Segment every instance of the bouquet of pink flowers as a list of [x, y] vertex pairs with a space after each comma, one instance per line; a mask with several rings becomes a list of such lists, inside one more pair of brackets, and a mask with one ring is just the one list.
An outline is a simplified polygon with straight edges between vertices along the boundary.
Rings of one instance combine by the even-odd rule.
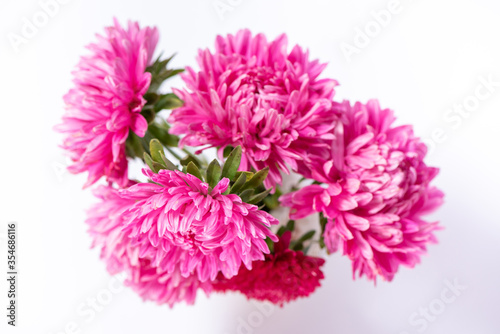
[[[422, 217], [442, 205], [443, 193], [430, 184], [439, 169], [425, 165], [426, 146], [414, 135], [411, 125], [393, 126], [395, 118], [391, 109], [382, 109], [376, 99], [364, 103], [334, 100], [336, 80], [320, 77], [325, 65], [309, 58], [309, 52], [297, 46], [288, 52], [286, 34], [269, 42], [263, 34], [253, 35], [247, 30], [216, 38], [215, 51], [200, 50], [197, 58], [198, 68], [172, 69], [168, 67], [170, 59], [153, 58], [159, 35], [156, 28], [142, 28], [132, 21], [124, 28], [116, 21], [88, 47], [90, 53], [81, 59], [74, 72], [74, 87], [65, 95], [66, 112], [57, 130], [65, 134], [63, 146], [74, 163], [68, 168], [71, 173], [88, 172], [87, 188], [104, 178], [107, 184], [94, 187], [94, 193], [101, 201], [89, 210], [87, 222], [94, 246], [101, 247], [101, 256], [111, 274], [126, 272], [126, 283], [143, 298], [171, 306], [180, 301], [194, 303], [198, 288], [209, 294], [213, 292], [239, 291], [248, 297], [281, 305], [312, 293], [323, 279], [321, 249], [330, 254], [339, 250], [351, 260], [354, 275], [392, 280], [401, 265], [414, 268], [429, 243], [436, 242], [434, 232], [440, 228], [436, 222], [425, 221]], [[163, 81], [182, 72], [185, 86], [167, 94], [160, 89]], [[127, 165], [132, 158], [144, 162], [143, 182], [130, 179]], [[315, 214], [318, 227], [306, 232], [298, 220]], [[281, 222], [273, 215], [279, 206], [289, 208], [289, 218]], [[292, 187], [283, 187], [283, 175], [299, 175]], [[209, 162], [205, 150], [212, 148], [215, 159]]]

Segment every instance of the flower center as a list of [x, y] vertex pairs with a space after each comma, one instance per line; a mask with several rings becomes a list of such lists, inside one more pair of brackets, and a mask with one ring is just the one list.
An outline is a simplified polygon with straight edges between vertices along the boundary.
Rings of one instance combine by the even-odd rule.
[[259, 94], [263, 90], [264, 86], [268, 84], [275, 75], [269, 68], [265, 67], [260, 67], [248, 71], [246, 77], [242, 81], [242, 83], [247, 84], [254, 85], [254, 94]]
[[175, 236], [174, 237], [177, 244], [185, 250], [190, 251], [188, 252], [192, 253], [199, 248], [200, 242], [195, 239], [196, 234], [192, 231], [190, 230], [186, 232], [177, 232]]
[[135, 98], [131, 101], [130, 102], [128, 106], [130, 111], [136, 113], [141, 112], [144, 103], [140, 98], [136, 97], [133, 97]]

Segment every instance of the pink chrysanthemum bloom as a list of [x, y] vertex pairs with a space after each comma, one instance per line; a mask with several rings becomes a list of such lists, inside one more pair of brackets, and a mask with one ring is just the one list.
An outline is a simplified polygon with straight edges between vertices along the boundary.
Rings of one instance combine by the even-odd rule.
[[330, 79], [317, 79], [327, 64], [321, 64], [316, 60], [310, 62], [308, 52], [296, 46], [287, 54], [287, 35], [282, 35], [273, 41], [268, 43], [263, 33], [253, 36], [249, 30], [241, 30], [236, 35], [218, 36], [216, 42], [216, 49], [213, 55], [208, 49], [200, 50], [197, 60], [201, 70], [197, 72], [188, 67], [182, 77], [189, 90], [173, 90], [184, 102], [184, 106], [174, 109], [168, 121], [172, 124], [171, 133], [178, 135], [186, 134], [181, 140], [181, 145], [197, 146], [206, 145], [202, 150], [209, 147], [218, 147], [221, 158], [224, 147], [242, 145], [243, 155], [240, 170], [260, 170], [266, 167], [270, 168], [269, 174], [265, 182], [267, 188], [281, 182], [280, 170], [288, 173], [287, 164], [294, 170], [298, 170], [303, 161], [308, 159], [309, 154], [321, 155], [325, 148], [324, 142], [317, 139], [330, 135], [332, 124], [331, 102], [337, 82]]
[[194, 304], [198, 289], [201, 289], [208, 296], [212, 289], [210, 281], [205, 282], [201, 282], [196, 275], [192, 275], [185, 277], [181, 275], [179, 265], [171, 273], [163, 272], [158, 268], [152, 266], [149, 260], [140, 259], [138, 266], [132, 267], [131, 276], [125, 283], [129, 287], [145, 300], [153, 301], [159, 304], [167, 304], [171, 308], [177, 303], [182, 301], [190, 305]]
[[140, 248], [139, 257], [151, 260], [153, 266], [171, 274], [178, 265], [184, 278], [196, 273], [200, 281], [214, 280], [220, 270], [227, 279], [237, 274], [242, 262], [250, 269], [253, 261], [264, 259], [264, 253], [270, 253], [265, 239], [278, 240], [268, 227], [278, 223], [277, 219], [253, 205], [242, 202], [241, 198], [234, 194], [223, 195], [229, 184], [229, 179], [223, 178], [212, 190], [208, 185], [192, 175], [183, 173], [179, 171], [161, 170], [156, 174], [147, 169], [143, 172], [155, 183], [143, 183], [121, 190], [121, 197], [137, 201], [129, 211], [130, 215], [126, 219], [126, 230], [130, 237], [133, 245]]
[[[118, 190], [114, 188], [106, 186], [99, 186], [93, 190], [94, 195], [102, 201], [93, 205], [87, 213], [87, 218], [86, 222], [89, 227], [88, 231], [93, 239], [92, 247], [101, 247], [101, 258], [106, 264], [108, 271], [113, 275], [123, 271], [134, 265], [138, 265], [138, 250], [129, 246], [130, 242], [123, 232], [124, 224], [124, 220], [126, 213], [133, 205], [134, 201], [120, 197]], [[130, 181], [128, 185], [132, 186], [135, 182]]]
[[87, 46], [91, 54], [82, 58], [74, 71], [74, 87], [64, 97], [67, 111], [63, 118], [63, 123], [57, 126], [57, 130], [67, 134], [62, 147], [68, 151], [74, 163], [67, 169], [73, 173], [88, 172], [88, 179], [85, 186], [93, 185], [102, 175], [123, 187], [127, 182], [127, 162], [125, 150], [125, 143], [130, 129], [142, 138], [147, 130], [147, 122], [140, 112], [146, 101], [143, 97], [150, 85], [151, 74], [145, 71], [150, 62], [158, 40], [158, 29], [148, 27], [141, 29], [137, 23], [130, 22], [125, 30], [115, 19], [114, 26], [107, 27], [105, 36], [97, 35], [98, 42]]
[[291, 218], [302, 218], [314, 212], [322, 212], [328, 220], [324, 234], [325, 243], [328, 250], [334, 252], [340, 248], [353, 262], [353, 274], [365, 275], [374, 281], [378, 274], [388, 281], [392, 280], [400, 265], [412, 267], [420, 261], [420, 256], [426, 252], [426, 245], [431, 242], [437, 242], [433, 233], [438, 228], [437, 223], [427, 223], [422, 217], [440, 206], [443, 200], [443, 193], [429, 184], [437, 174], [439, 169], [430, 167], [423, 162], [427, 149], [424, 143], [414, 136], [411, 126], [390, 127], [395, 119], [391, 110], [387, 109], [381, 110], [377, 100], [371, 100], [365, 105], [357, 102], [353, 107], [346, 102], [340, 106], [338, 111], [342, 116], [342, 124], [337, 125], [334, 131], [335, 138], [332, 142], [332, 152], [330, 160], [317, 162], [311, 166], [315, 180], [325, 183], [326, 187], [319, 185], [306, 186], [298, 191], [281, 197], [282, 205], [292, 207]]
[[128, 211], [136, 201], [122, 198], [116, 189], [109, 187], [101, 186], [94, 191], [95, 195], [101, 199], [101, 203], [95, 205], [89, 210], [87, 222], [90, 234], [93, 238], [93, 246], [101, 247], [101, 257], [106, 263], [108, 271], [113, 275], [122, 272], [126, 272], [128, 277], [125, 282], [145, 300], [151, 300], [161, 304], [167, 304], [171, 307], [178, 302], [183, 301], [189, 304], [194, 304], [197, 290], [202, 289], [207, 295], [212, 291], [210, 282], [201, 283], [196, 276], [192, 275], [186, 278], [181, 276], [179, 266], [172, 273], [168, 273], [152, 266], [149, 260], [139, 258], [139, 248], [132, 246], [130, 240], [123, 230], [124, 226], [124, 221]]
[[302, 251], [294, 251], [289, 249], [291, 233], [287, 231], [283, 235], [278, 242], [274, 244], [274, 252], [266, 256], [265, 261], [257, 261], [253, 263], [253, 269], [249, 271], [246, 267], [241, 267], [238, 275], [226, 280], [221, 274], [213, 284], [214, 291], [224, 292], [229, 291], [238, 291], [244, 294], [247, 298], [251, 298], [263, 301], [268, 301], [281, 306], [285, 303], [296, 299], [300, 297], [307, 297], [320, 285], [320, 281], [324, 276], [320, 268], [325, 262], [323, 259], [304, 255]]

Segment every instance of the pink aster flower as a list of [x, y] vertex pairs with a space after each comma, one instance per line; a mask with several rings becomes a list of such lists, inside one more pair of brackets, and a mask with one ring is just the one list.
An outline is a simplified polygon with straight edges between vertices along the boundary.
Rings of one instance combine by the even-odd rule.
[[285, 303], [296, 299], [300, 297], [307, 297], [320, 285], [320, 281], [324, 276], [320, 268], [325, 262], [323, 259], [304, 255], [303, 252], [290, 250], [289, 246], [291, 235], [290, 231], [286, 231], [277, 243], [274, 244], [274, 253], [267, 255], [265, 261], [254, 261], [252, 271], [242, 266], [237, 276], [227, 279], [221, 276], [213, 283], [213, 289], [220, 292], [231, 291], [239, 291], [249, 298], [265, 301], [269, 301], [273, 303], [281, 306]]
[[74, 71], [74, 87], [64, 97], [67, 111], [63, 118], [63, 123], [56, 127], [57, 130], [67, 134], [62, 147], [68, 151], [74, 163], [68, 168], [71, 173], [89, 172], [86, 187], [96, 182], [100, 177], [105, 176], [107, 180], [117, 182], [121, 187], [127, 183], [127, 163], [125, 149], [125, 143], [130, 130], [142, 137], [147, 129], [147, 122], [140, 112], [146, 101], [142, 98], [150, 86], [151, 74], [144, 71], [150, 62], [158, 40], [158, 30], [149, 27], [141, 29], [137, 23], [130, 22], [125, 30], [115, 19], [114, 26], [107, 27], [105, 36], [97, 35], [98, 42], [87, 46], [91, 54], [82, 58]]
[[412, 267], [420, 261], [420, 256], [426, 252], [426, 244], [437, 241], [433, 233], [438, 228], [437, 223], [430, 223], [421, 218], [442, 204], [443, 193], [429, 183], [437, 175], [438, 169], [427, 166], [423, 161], [427, 150], [425, 144], [415, 137], [411, 126], [391, 127], [395, 119], [391, 110], [387, 109], [381, 110], [377, 100], [371, 100], [365, 105], [358, 103], [351, 107], [347, 102], [338, 107], [343, 121], [335, 127], [331, 156], [326, 162], [318, 160], [311, 164], [312, 174], [316, 180], [324, 183], [325, 187], [318, 185], [307, 186], [294, 193], [287, 194], [281, 198], [282, 204], [292, 208], [291, 218], [302, 218], [314, 212], [322, 212], [328, 220], [323, 237], [327, 248], [331, 253], [340, 248], [353, 262], [353, 274], [365, 275], [370, 279], [375, 280], [378, 274], [387, 280], [392, 280], [400, 265]]
[[[106, 262], [107, 269], [112, 275], [116, 274], [138, 264], [138, 249], [129, 246], [130, 242], [123, 232], [124, 223], [124, 219], [127, 212], [133, 205], [134, 201], [120, 197], [118, 190], [112, 187], [106, 186], [99, 186], [93, 190], [95, 196], [101, 200], [98, 204], [93, 205], [87, 213], [87, 218], [86, 222], [89, 228], [88, 231], [93, 239], [92, 247], [101, 247], [101, 259]], [[135, 182], [130, 181], [128, 185], [132, 186]]]
[[280, 170], [288, 173], [288, 166], [297, 171], [311, 154], [324, 155], [326, 147], [319, 138], [330, 136], [334, 114], [330, 111], [336, 80], [318, 78], [326, 64], [321, 64], [316, 60], [310, 61], [308, 52], [296, 46], [288, 54], [286, 34], [269, 43], [263, 34], [253, 36], [249, 30], [241, 30], [235, 35], [217, 36], [215, 53], [200, 49], [197, 61], [200, 67], [199, 73], [188, 67], [183, 77], [188, 89], [174, 91], [184, 102], [184, 106], [174, 110], [168, 120], [172, 124], [171, 133], [178, 135], [186, 134], [181, 140], [181, 145], [212, 147], [218, 147], [220, 157], [225, 147], [242, 145], [243, 155], [240, 170], [260, 170], [266, 167], [270, 168], [269, 175], [265, 182], [267, 188], [281, 182]]
[[[93, 246], [101, 247], [101, 257], [106, 263], [108, 271], [113, 275], [122, 272], [126, 272], [128, 276], [125, 282], [145, 300], [151, 300], [161, 304], [167, 304], [171, 307], [178, 302], [182, 301], [193, 305], [198, 289], [203, 290], [207, 295], [211, 290], [211, 283], [201, 283], [196, 276], [192, 275], [186, 278], [180, 275], [180, 270], [178, 265], [170, 274], [152, 266], [150, 261], [139, 258], [139, 248], [133, 246], [128, 237], [123, 231], [125, 218], [129, 209], [133, 206], [135, 200], [125, 199], [120, 196], [118, 190], [110, 187], [101, 186], [94, 191], [95, 195], [101, 199], [101, 203], [95, 205], [89, 210], [87, 222], [90, 234], [93, 238]], [[131, 182], [129, 185], [135, 184]]]
[[245, 203], [235, 194], [223, 195], [229, 184], [229, 179], [223, 178], [212, 190], [208, 185], [192, 175], [183, 173], [179, 171], [161, 170], [156, 174], [147, 169], [143, 171], [154, 183], [137, 184], [121, 191], [122, 198], [137, 201], [130, 210], [125, 223], [127, 232], [131, 238], [132, 244], [140, 249], [139, 257], [152, 261], [153, 266], [171, 274], [179, 267], [181, 275], [188, 277], [196, 272], [200, 281], [214, 280], [220, 270], [227, 279], [237, 274], [242, 262], [250, 269], [253, 261], [264, 259], [264, 253], [270, 252], [264, 239], [278, 240], [268, 227], [279, 222], [267, 212], [259, 210], [257, 206]]
[[194, 304], [198, 290], [200, 289], [208, 296], [212, 289], [210, 281], [205, 282], [201, 282], [196, 275], [190, 275], [187, 277], [182, 276], [178, 265], [171, 273], [164, 272], [160, 269], [152, 266], [149, 260], [140, 259], [138, 266], [132, 267], [131, 274], [131, 278], [124, 283], [137, 293], [144, 300], [154, 301], [158, 304], [168, 304], [171, 308], [177, 303], [182, 301], [190, 305]]

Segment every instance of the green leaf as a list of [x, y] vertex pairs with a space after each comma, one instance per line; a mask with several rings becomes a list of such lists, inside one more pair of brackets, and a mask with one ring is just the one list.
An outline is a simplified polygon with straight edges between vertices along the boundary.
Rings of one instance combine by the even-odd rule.
[[319, 213], [319, 218], [321, 229], [321, 231], [319, 241], [319, 245], [322, 249], [326, 247], [326, 245], [324, 239], [324, 233], [326, 225], [328, 221], [326, 217], [324, 217], [323, 213]]
[[129, 131], [129, 136], [127, 137], [126, 144], [126, 148], [128, 156], [133, 157], [137, 157], [142, 158], [145, 152], [145, 151], [142, 144], [141, 138], [131, 131]]
[[162, 110], [167, 109], [169, 110], [177, 108], [183, 105], [183, 101], [176, 96], [176, 95], [172, 93], [168, 93], [168, 94], [161, 95], [158, 100], [154, 105], [154, 112], [158, 112]]
[[153, 137], [158, 139], [163, 145], [170, 147], [178, 147], [179, 139], [177, 136], [173, 135], [168, 132], [170, 128], [168, 124], [164, 121], [160, 124], [155, 122], [150, 124], [148, 128], [148, 132], [150, 132], [153, 136]]
[[192, 162], [189, 162], [186, 169], [188, 173], [194, 176], [203, 181], [203, 178], [201, 173], [197, 166]]
[[270, 188], [258, 194], [251, 197], [247, 203], [252, 204], [256, 204], [263, 200], [266, 196], [268, 196], [272, 189], [273, 188]]
[[280, 227], [277, 232], [278, 237], [281, 237], [287, 230], [285, 226], [280, 226]]
[[200, 163], [198, 159], [192, 155], [189, 154], [184, 157], [184, 158], [180, 160], [181, 165], [186, 166], [190, 163], [194, 163], [197, 167], [201, 167]]
[[247, 202], [254, 193], [254, 189], [248, 189], [244, 191], [238, 196], [242, 199], [243, 202]]
[[181, 69], [168, 69], [167, 66], [170, 61], [174, 56], [174, 55], [164, 60], [160, 60], [161, 54], [153, 64], [147, 67], [146, 71], [152, 74], [150, 85], [148, 92], [156, 92], [164, 81], [169, 78], [185, 70]]
[[324, 216], [322, 212], [320, 212], [319, 215], [320, 224], [322, 232], [324, 232], [326, 225], [328, 221], [326, 217]]
[[276, 208], [280, 205], [279, 198], [282, 194], [281, 190], [278, 185], [276, 188], [275, 193], [271, 195], [266, 197], [264, 200], [265, 205], [270, 209], [268, 210], [272, 210]]
[[208, 181], [210, 187], [213, 188], [217, 185], [221, 178], [221, 168], [217, 160], [215, 158], [209, 165], [206, 172], [207, 176], [207, 183]]
[[324, 242], [324, 238], [325, 237], [321, 236], [319, 242], [320, 249], [321, 247], [322, 249], [326, 247], [325, 240]]
[[154, 122], [156, 115], [155, 111], [152, 108], [148, 107], [144, 107], [141, 112], [141, 114], [146, 120], [148, 124], [150, 124]]
[[153, 92], [148, 92], [143, 96], [147, 103], [145, 104], [149, 105], [154, 104], [158, 101], [159, 97], [159, 95]]
[[231, 152], [232, 152], [234, 148], [231, 146], [229, 145], [225, 147], [223, 151], [223, 157], [226, 158], [228, 157]]
[[303, 243], [306, 241], [310, 239], [315, 235], [316, 231], [315, 230], [311, 230], [301, 236], [302, 237], [295, 241], [291, 242], [290, 247], [292, 249], [298, 251], [296, 250], [301, 250], [304, 248]]
[[231, 180], [233, 180], [241, 162], [242, 153], [242, 149], [241, 146], [237, 146], [229, 155], [224, 164], [222, 171], [222, 177], [226, 177], [230, 179]]
[[293, 220], [289, 220], [286, 225], [281, 226], [278, 231], [277, 233], [280, 238], [286, 231], [290, 231], [293, 232], [295, 227], [295, 221]]
[[246, 176], [246, 179], [249, 180], [253, 177], [254, 173], [253, 172], [245, 171], [237, 171], [235, 175], [236, 180], [237, 179], [237, 177], [238, 179], [243, 172]]
[[152, 171], [156, 173], [158, 171], [156, 171], [154, 166], [153, 163], [154, 162], [149, 154], [145, 153], [144, 153], [143, 157], [145, 162], [149, 167]]
[[163, 154], [164, 150], [164, 149], [162, 145], [159, 141], [158, 139], [152, 139], [150, 142], [150, 153], [153, 160], [154, 161], [160, 163], [164, 162], [163, 161], [163, 159], [160, 153], [161, 151]]
[[310, 239], [315, 235], [316, 231], [315, 230], [311, 230], [302, 235], [303, 236], [296, 241], [298, 242], [304, 242]]
[[231, 195], [232, 194], [236, 194], [240, 189], [246, 181], [246, 175], [245, 173], [241, 173], [239, 177], [236, 180], [230, 190]]
[[289, 246], [289, 248], [295, 251], [300, 251], [304, 249], [304, 247], [302, 243], [297, 243], [291, 242]]
[[163, 162], [167, 170], [168, 169], [174, 171], [174, 170], [178, 170], [177, 166], [170, 161], [171, 160], [167, 159], [164, 153], [160, 151], [160, 154]]
[[161, 170], [163, 169], [167, 169], [167, 167], [161, 163], [160, 163], [153, 161], [152, 163], [154, 170], [152, 170], [156, 173], [157, 173]]
[[269, 167], [265, 167], [265, 168], [259, 171], [249, 180], [245, 183], [241, 189], [242, 190], [251, 189], [255, 189], [261, 185], [263, 183], [267, 176], [269, 172]]
[[268, 236], [265, 240], [266, 243], [270, 251], [270, 253], [273, 253], [274, 251], [274, 243]]

